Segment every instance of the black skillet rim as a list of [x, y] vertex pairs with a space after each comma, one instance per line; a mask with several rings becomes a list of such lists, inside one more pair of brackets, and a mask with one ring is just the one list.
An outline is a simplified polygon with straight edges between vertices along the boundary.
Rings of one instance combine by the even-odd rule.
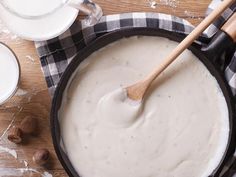
[[[65, 71], [60, 80], [57, 87], [53, 98], [50, 118], [51, 134], [55, 151], [59, 160], [63, 167], [66, 171], [69, 176], [74, 177], [80, 177], [79, 175], [73, 167], [68, 158], [60, 146], [60, 129], [58, 119], [58, 111], [60, 108], [64, 90], [67, 84], [69, 79], [80, 63], [95, 51], [107, 45], [108, 44], [125, 37], [136, 36], [134, 35], [149, 36], [156, 36], [168, 38], [171, 40], [179, 42], [185, 37], [184, 35], [164, 30], [152, 28], [142, 27], [144, 28], [130, 28], [119, 30], [109, 33], [105, 34], [89, 44], [89, 45], [80, 51], [79, 55], [75, 56]], [[229, 117], [230, 129], [227, 148], [223, 157], [217, 168], [214, 170], [211, 176], [217, 177], [220, 173], [224, 166], [231, 157], [234, 152], [236, 144], [234, 140], [235, 130], [235, 124], [234, 120], [235, 114], [235, 110], [232, 93], [225, 79], [223, 74], [218, 67], [213, 65], [213, 64], [207, 57], [206, 53], [202, 52], [198, 44], [194, 43], [194, 44], [188, 48], [194, 53], [216, 79], [223, 93], [227, 103], [229, 113]]]

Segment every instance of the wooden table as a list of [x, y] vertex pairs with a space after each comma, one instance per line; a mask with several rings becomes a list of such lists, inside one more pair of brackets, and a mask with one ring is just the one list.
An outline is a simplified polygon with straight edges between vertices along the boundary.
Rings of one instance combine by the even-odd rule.
[[[67, 176], [65, 172], [56, 157], [53, 147], [50, 135], [49, 118], [51, 99], [48, 93], [45, 81], [40, 67], [40, 63], [34, 47], [33, 42], [25, 41], [10, 33], [2, 23], [0, 23], [0, 41], [9, 45], [16, 53], [20, 61], [22, 72], [20, 88], [16, 96], [12, 98], [9, 102], [1, 106], [0, 107], [0, 177], [9, 176], [43, 176], [41, 173], [48, 172], [54, 176], [62, 177]], [[100, 4], [104, 11], [104, 15], [119, 13], [137, 11], [147, 11], [166, 13], [170, 13], [188, 20], [194, 24], [198, 24], [204, 17], [204, 13], [210, 1], [211, 0], [156, 0], [157, 5], [156, 8], [152, 8], [149, 0], [122, 0], [118, 1], [114, 0], [96, 0], [96, 2]], [[36, 117], [39, 121], [40, 133], [35, 137], [28, 137], [23, 144], [18, 145], [8, 142], [6, 136], [8, 128], [19, 123], [27, 115]], [[36, 165], [32, 162], [32, 153], [38, 148], [48, 148], [51, 153], [51, 159], [48, 165], [43, 168]], [[13, 154], [15, 149], [17, 154], [17, 158], [6, 151], [10, 150]]]

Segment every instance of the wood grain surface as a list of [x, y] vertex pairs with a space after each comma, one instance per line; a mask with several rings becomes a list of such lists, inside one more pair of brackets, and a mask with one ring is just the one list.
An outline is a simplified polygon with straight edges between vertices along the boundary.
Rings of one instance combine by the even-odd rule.
[[[40, 63], [34, 46], [33, 42], [26, 41], [19, 38], [10, 32], [8, 30], [2, 22], [0, 22], [0, 41], [5, 43], [13, 49], [18, 57], [21, 65], [21, 77], [20, 88], [15, 96], [5, 104], [0, 107], [0, 177], [19, 176], [46, 176], [47, 172], [56, 177], [63, 177], [67, 176], [65, 172], [56, 157], [51, 140], [49, 122], [49, 116], [51, 99], [48, 93], [45, 81], [40, 67]], [[138, 11], [169, 13], [186, 19], [196, 25], [204, 18], [204, 14], [208, 5], [211, 0], [156, 0], [156, 8], [152, 8], [149, 0], [122, 0], [118, 1], [112, 0], [96, 0], [97, 3], [100, 4], [103, 9], [105, 15], [126, 12], [140, 12]], [[38, 118], [40, 130], [38, 136], [27, 137], [22, 144], [16, 145], [8, 141], [6, 137], [8, 128], [17, 124], [26, 116], [32, 116]], [[32, 155], [37, 148], [48, 148], [51, 153], [51, 159], [47, 166], [43, 167], [40, 167], [34, 164], [32, 160]], [[17, 158], [14, 157], [14, 149], [17, 154]]]

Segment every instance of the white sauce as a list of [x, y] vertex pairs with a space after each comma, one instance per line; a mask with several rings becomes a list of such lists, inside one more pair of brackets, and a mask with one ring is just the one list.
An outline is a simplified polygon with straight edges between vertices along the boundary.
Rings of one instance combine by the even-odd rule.
[[15, 91], [18, 84], [19, 76], [19, 68], [15, 55], [5, 46], [6, 45], [0, 44], [0, 104], [10, 97], [14, 92]]
[[[142, 114], [143, 109], [141, 102], [134, 101], [128, 98], [125, 89], [120, 88], [103, 96], [99, 101], [96, 110], [95, 108], [96, 116], [100, 119], [98, 123], [105, 125], [108, 124], [110, 126], [114, 125], [116, 127], [120, 126], [121, 127], [128, 127], [132, 125], [140, 116], [140, 114]], [[115, 106], [111, 108], [110, 107], [111, 105]]]
[[177, 43], [161, 37], [133, 37], [120, 40], [96, 52], [90, 56], [79, 66], [78, 70], [74, 75], [73, 80], [65, 92], [62, 105], [59, 114], [63, 144], [65, 150], [74, 167], [82, 177], [191, 177], [206, 177], [217, 167], [226, 149], [229, 132], [228, 112], [225, 99], [215, 79], [201, 62], [189, 51], [185, 51], [152, 85], [143, 103], [139, 104], [130, 102], [126, 98], [122, 89], [140, 80], [151, 71], [176, 47]]

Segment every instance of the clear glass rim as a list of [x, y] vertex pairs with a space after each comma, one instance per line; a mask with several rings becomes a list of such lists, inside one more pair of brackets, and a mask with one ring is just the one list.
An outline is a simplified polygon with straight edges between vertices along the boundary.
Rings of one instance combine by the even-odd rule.
[[13, 55], [14, 55], [18, 70], [18, 77], [17, 81], [18, 80], [14, 89], [9, 96], [4, 99], [2, 100], [4, 101], [0, 101], [0, 106], [4, 104], [5, 103], [14, 96], [17, 91], [19, 87], [21, 75], [21, 69], [19, 60], [14, 51], [6, 44], [2, 42], [0, 42], [0, 44], [4, 46], [9, 50], [11, 51]]
[[11, 8], [6, 4], [4, 0], [0, 0], [0, 5], [2, 5], [6, 10], [12, 14], [21, 18], [28, 19], [37, 19], [42, 18], [46, 16], [50, 15], [54, 13], [65, 6], [66, 6], [69, 1], [70, 0], [62, 0], [60, 5], [59, 5], [56, 7], [51, 11], [44, 13], [46, 14], [36, 15], [28, 15], [19, 13]]

